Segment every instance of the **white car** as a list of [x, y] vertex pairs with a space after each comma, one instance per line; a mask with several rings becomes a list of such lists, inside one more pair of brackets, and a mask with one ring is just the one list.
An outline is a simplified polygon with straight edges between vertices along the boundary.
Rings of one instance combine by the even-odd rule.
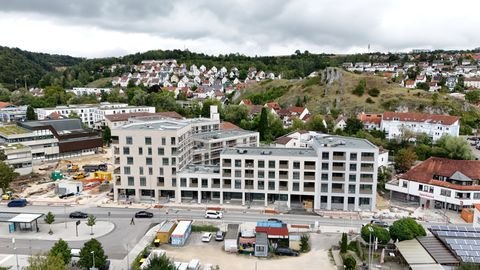
[[210, 242], [212, 238], [212, 233], [204, 233], [202, 236], [201, 241], [204, 242]]
[[209, 219], [210, 218], [219, 219], [223, 218], [223, 213], [219, 211], [208, 210], [205, 214], [205, 218]]

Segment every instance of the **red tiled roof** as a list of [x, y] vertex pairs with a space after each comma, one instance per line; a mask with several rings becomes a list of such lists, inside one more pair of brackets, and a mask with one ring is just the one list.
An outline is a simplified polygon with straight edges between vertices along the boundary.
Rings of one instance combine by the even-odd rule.
[[443, 124], [447, 125], [451, 125], [458, 121], [460, 118], [456, 116], [445, 115], [431, 114], [412, 112], [403, 113], [399, 112], [383, 112], [383, 120], [392, 120], [397, 117], [399, 121], [420, 122], [430, 122]]
[[223, 121], [222, 123], [221, 121], [220, 128], [222, 130], [242, 130], [241, 128], [236, 125], [232, 123], [227, 121]]
[[4, 108], [12, 106], [14, 104], [12, 104], [8, 102], [0, 102], [0, 108]]
[[433, 179], [435, 175], [450, 177], [457, 171], [474, 180], [480, 180], [480, 161], [476, 160], [454, 160], [443, 158], [431, 157], [411, 169], [401, 176], [401, 178], [413, 181], [429, 184], [446, 187], [459, 190], [480, 190], [480, 185], [466, 186], [453, 184], [443, 181]]
[[256, 229], [256, 233], [266, 233], [269, 237], [272, 236], [288, 237], [289, 234], [288, 229], [287, 227], [282, 227], [278, 228], [274, 227], [261, 227], [257, 226]]
[[304, 107], [300, 107], [294, 106], [289, 108], [290, 112], [300, 114], [304, 111], [305, 111], [306, 108]]
[[382, 120], [382, 114], [371, 114], [361, 113], [357, 115], [357, 119], [358, 119], [363, 123], [374, 123], [379, 126]]
[[276, 110], [277, 110], [281, 109], [281, 105], [280, 107], [279, 103], [275, 102], [268, 102], [270, 103], [266, 103], [265, 106], [266, 107]]
[[243, 99], [242, 101], [244, 105], [253, 105], [252, 101], [249, 99]]

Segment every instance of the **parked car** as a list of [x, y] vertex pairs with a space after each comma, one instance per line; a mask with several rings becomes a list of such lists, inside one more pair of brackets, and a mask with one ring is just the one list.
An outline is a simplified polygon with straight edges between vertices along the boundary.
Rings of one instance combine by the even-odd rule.
[[15, 199], [13, 200], [9, 202], [8, 201], [7, 207], [25, 207], [27, 204], [27, 200], [25, 199]]
[[210, 218], [221, 219], [223, 217], [223, 213], [219, 211], [207, 210], [205, 214], [205, 218], [209, 219]]
[[135, 214], [135, 218], [153, 218], [153, 213], [146, 211], [140, 211], [136, 213]]
[[223, 241], [224, 239], [224, 234], [225, 234], [224, 232], [219, 230], [219, 231], [216, 232], [215, 236], [215, 240], [218, 241]]
[[72, 247], [71, 252], [72, 257], [76, 257], [74, 258], [80, 257], [80, 251], [82, 250], [74, 248], [73, 248]]
[[299, 254], [298, 252], [293, 250], [289, 248], [280, 248], [282, 247], [275, 249], [275, 253], [276, 255], [291, 256], [298, 256]]
[[389, 227], [388, 223], [384, 222], [386, 221], [376, 220], [371, 220], [370, 224], [379, 226], [380, 227], [387, 228]]
[[274, 222], [283, 223], [283, 221], [276, 218], [269, 218], [268, 221]]
[[70, 213], [69, 217], [72, 218], [88, 218], [88, 214], [80, 211], [76, 211], [71, 213]]
[[204, 242], [210, 242], [212, 238], [212, 233], [204, 233], [202, 236], [201, 241]]

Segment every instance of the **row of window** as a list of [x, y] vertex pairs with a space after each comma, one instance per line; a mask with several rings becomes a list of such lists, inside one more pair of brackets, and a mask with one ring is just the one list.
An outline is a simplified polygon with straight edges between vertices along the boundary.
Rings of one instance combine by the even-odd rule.
[[[178, 160], [174, 157], [170, 158], [162, 158], [162, 164], [160, 165], [167, 166], [176, 166], [176, 161]], [[146, 157], [145, 160], [145, 164], [148, 165], [153, 165], [153, 159], [150, 157]], [[134, 165], [134, 157], [127, 157], [127, 165]]]
[[[144, 137], [144, 144], [147, 145], [152, 145], [152, 138], [150, 137]], [[133, 137], [129, 136], [128, 136], [124, 138], [126, 138], [126, 144], [128, 145], [132, 145], [133, 143]], [[176, 137], [170, 137], [170, 143], [171, 145], [175, 145], [176, 143]], [[166, 145], [167, 138], [163, 137], [161, 139], [161, 145]]]
[[[123, 171], [125, 175], [129, 175], [131, 174], [131, 170], [130, 166], [124, 166], [123, 169]], [[153, 175], [153, 168], [151, 167], [147, 167], [148, 173], [148, 175]], [[144, 175], [144, 167], [140, 166], [139, 169], [139, 173], [140, 175]], [[161, 167], [159, 169], [159, 175], [164, 175], [164, 169], [165, 168]], [[172, 175], [176, 175], [176, 168], [171, 168], [171, 173]]]
[[[162, 147], [158, 147], [157, 150], [157, 154], [158, 156], [162, 156], [165, 155], [165, 149]], [[124, 148], [123, 146], [123, 155], [130, 155], [130, 147], [125, 146]], [[177, 149], [176, 147], [172, 147], [171, 150], [171, 154], [173, 155], [177, 155]], [[144, 151], [143, 152], [143, 147], [138, 147], [138, 155], [143, 155]], [[147, 147], [147, 155], [151, 155], [153, 154], [152, 149], [151, 147]]]

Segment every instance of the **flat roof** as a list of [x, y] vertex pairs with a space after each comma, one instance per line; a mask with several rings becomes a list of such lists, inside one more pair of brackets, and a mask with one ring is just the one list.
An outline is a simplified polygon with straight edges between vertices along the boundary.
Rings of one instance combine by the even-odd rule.
[[184, 221], [180, 221], [174, 231], [173, 231], [171, 235], [173, 236], [177, 236], [184, 235], [188, 228], [192, 223], [192, 221], [188, 221], [182, 220]]
[[161, 226], [159, 230], [157, 231], [160, 232], [171, 232], [169, 231], [173, 228], [172, 227], [176, 226], [176, 223], [173, 221], [165, 221]]
[[370, 148], [374, 149], [378, 147], [373, 144], [365, 139], [349, 137], [339, 136], [331, 135], [333, 136], [317, 136], [313, 139], [322, 147], [337, 148], [346, 148], [350, 149], [352, 148], [361, 149]]
[[224, 139], [226, 138], [252, 134], [251, 135], [257, 134], [259, 132], [253, 131], [235, 129], [231, 129], [229, 130], [221, 130], [210, 132], [197, 134], [193, 136], [195, 139], [206, 140]]
[[234, 148], [228, 148], [223, 150], [222, 154], [231, 155], [246, 155], [269, 156], [286, 156], [290, 157], [294, 156], [307, 157], [317, 157], [317, 154], [315, 150], [310, 148], [295, 148], [273, 147], [236, 147]]
[[44, 215], [42, 214], [27, 214], [21, 213], [23, 214], [19, 214], [9, 220], [8, 221], [8, 222], [21, 223], [30, 223]]
[[436, 262], [419, 242], [416, 238], [411, 240], [407, 240], [396, 243], [395, 245], [405, 260], [409, 265], [422, 264], [436, 264]]
[[31, 131], [22, 127], [15, 125], [3, 125], [5, 126], [0, 126], [0, 133], [4, 134], [5, 135], [10, 135], [21, 134], [30, 133]]
[[0, 212], [0, 222], [9, 222], [9, 220], [13, 218], [19, 214], [20, 213], [14, 212]]

